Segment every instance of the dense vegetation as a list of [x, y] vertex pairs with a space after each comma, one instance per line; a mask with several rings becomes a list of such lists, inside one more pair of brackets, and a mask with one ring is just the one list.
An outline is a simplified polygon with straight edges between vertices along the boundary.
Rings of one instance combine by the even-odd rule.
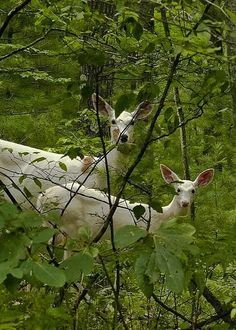
[[[103, 152], [96, 115], [91, 109], [91, 94], [96, 91], [115, 107], [117, 115], [125, 109], [132, 111], [141, 101], [148, 100], [153, 104], [152, 118], [147, 123], [140, 123], [135, 132], [135, 145], [126, 158], [128, 166], [135, 165], [129, 176], [112, 177], [111, 189], [114, 194], [121, 193], [129, 200], [148, 203], [158, 209], [169, 202], [173, 193], [163, 182], [159, 168], [160, 162], [168, 165], [183, 177], [194, 179], [199, 172], [210, 167], [215, 168], [215, 178], [209, 187], [199, 190], [190, 217], [171, 220], [154, 235], [145, 235], [137, 229], [130, 237], [128, 227], [118, 232], [114, 242], [92, 243], [88, 232], [82, 230], [80, 242], [70, 242], [77, 252], [69, 259], [62, 262], [62, 248], [56, 249], [56, 259], [47, 251], [47, 242], [56, 230], [42, 228], [42, 219], [35, 211], [21, 212], [13, 205], [3, 202], [0, 207], [1, 246], [0, 250], [1, 310], [0, 329], [217, 329], [236, 329], [235, 279], [236, 181], [235, 133], [236, 117], [236, 8], [233, 0], [142, 0], [138, 1], [114, 0], [2, 0], [0, 7], [0, 74], [1, 115], [0, 130], [2, 139], [57, 152], [98, 155]], [[109, 132], [103, 119], [102, 131], [109, 147]], [[77, 285], [83, 284], [84, 290]]]

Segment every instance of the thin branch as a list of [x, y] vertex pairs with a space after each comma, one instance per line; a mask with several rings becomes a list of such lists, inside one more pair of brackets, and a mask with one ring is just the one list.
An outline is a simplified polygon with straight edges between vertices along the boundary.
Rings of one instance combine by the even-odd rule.
[[186, 37], [190, 36], [189, 35], [197, 30], [199, 26], [206, 17], [207, 14], [211, 8], [214, 4], [215, 0], [212, 0], [210, 3], [209, 1], [205, 8], [201, 17], [198, 21], [193, 27], [192, 30], [187, 33]]
[[168, 306], [164, 303], [153, 293], [152, 296], [153, 299], [163, 308], [174, 315], [189, 323], [190, 324], [191, 324], [191, 320], [190, 320], [183, 315], [178, 312], [174, 309]]
[[4, 60], [25, 50], [33, 46], [39, 42], [43, 40], [44, 40], [51, 30], [48, 30], [44, 35], [38, 38], [29, 44], [25, 46], [19, 48], [13, 51], [12, 52], [1, 57], [0, 56], [0, 61]]
[[203, 291], [203, 295], [207, 302], [211, 304], [211, 305], [215, 310], [217, 314], [222, 320], [228, 324], [234, 324], [235, 326], [235, 321], [231, 319], [230, 315], [231, 309], [232, 308], [228, 308], [228, 309], [221, 304], [221, 303], [213, 294], [209, 289], [210, 288], [205, 287]]
[[0, 180], [0, 189], [3, 189], [6, 194], [14, 205], [16, 205], [16, 206], [19, 211], [23, 211], [22, 210], [18, 203], [10, 191], [7, 187], [3, 182], [4, 181]]
[[10, 11], [5, 19], [5, 20], [0, 28], [0, 37], [1, 39], [2, 35], [15, 15], [17, 15], [19, 12], [20, 11], [32, 1], [30, 0], [26, 0], [21, 3], [21, 4], [14, 8]]
[[122, 310], [122, 307], [119, 301], [119, 296], [117, 295], [117, 291], [115, 289], [111, 279], [109, 275], [103, 259], [101, 255], [98, 256], [101, 263], [106, 276], [108, 281], [110, 285], [116, 301], [117, 308], [119, 312], [121, 320], [123, 324], [124, 329], [128, 330], [128, 327], [125, 321]]

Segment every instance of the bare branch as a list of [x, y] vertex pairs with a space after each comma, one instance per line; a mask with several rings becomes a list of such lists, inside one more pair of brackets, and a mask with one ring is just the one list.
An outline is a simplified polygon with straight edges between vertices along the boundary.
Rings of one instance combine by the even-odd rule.
[[26, 6], [32, 1], [30, 0], [25, 0], [19, 5], [11, 10], [8, 14], [5, 20], [0, 28], [0, 37], [1, 39], [2, 35], [8, 26], [12, 18], [16, 15]]

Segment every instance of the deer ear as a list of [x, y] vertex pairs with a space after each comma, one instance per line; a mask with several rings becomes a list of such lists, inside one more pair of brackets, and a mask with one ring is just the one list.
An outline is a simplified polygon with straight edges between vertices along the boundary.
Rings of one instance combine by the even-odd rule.
[[181, 181], [179, 177], [169, 168], [166, 166], [162, 164], [160, 164], [160, 170], [164, 180], [169, 184], [170, 183], [172, 183], [176, 181]]
[[101, 97], [95, 93], [93, 93], [92, 96], [92, 101], [95, 112], [97, 108], [98, 105], [98, 111], [100, 114], [108, 116], [110, 120], [115, 119], [115, 112], [113, 108]]
[[200, 173], [194, 182], [193, 181], [194, 186], [198, 187], [201, 186], [205, 186], [209, 184], [212, 180], [214, 176], [214, 169], [208, 169]]
[[144, 119], [149, 116], [152, 111], [152, 106], [150, 102], [146, 101], [144, 101], [139, 104], [135, 111], [134, 110], [131, 114], [134, 120]]

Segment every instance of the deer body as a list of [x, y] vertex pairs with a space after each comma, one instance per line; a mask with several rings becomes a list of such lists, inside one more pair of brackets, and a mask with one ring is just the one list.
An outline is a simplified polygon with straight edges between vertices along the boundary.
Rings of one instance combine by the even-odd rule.
[[[54, 186], [50, 188], [43, 194], [39, 196], [37, 205], [39, 210], [43, 213], [47, 213], [51, 210], [57, 210], [59, 215], [63, 209], [64, 211], [62, 218], [62, 230], [73, 239], [77, 238], [80, 227], [87, 227], [91, 231], [92, 237], [96, 235], [102, 227], [109, 212], [109, 207], [108, 196], [103, 192], [93, 189], [89, 189], [85, 187], [79, 187], [77, 183], [70, 183], [63, 187]], [[180, 180], [174, 172], [164, 165], [161, 165], [161, 170], [164, 180], [168, 183], [174, 184], [177, 194], [173, 198], [170, 204], [162, 208], [163, 212], [160, 213], [151, 208], [147, 204], [131, 203], [127, 200], [121, 199], [117, 208], [113, 216], [113, 225], [114, 231], [126, 225], [136, 225], [142, 228], [146, 229], [150, 220], [150, 232], [155, 232], [160, 227], [161, 223], [174, 217], [187, 215], [193, 199], [193, 195], [197, 187], [207, 185], [212, 179], [214, 171], [211, 169], [205, 171], [200, 174], [195, 181], [185, 180]], [[139, 205], [143, 206], [145, 211], [139, 220], [136, 220], [133, 208]], [[110, 238], [110, 233], [109, 228], [103, 236], [103, 238]], [[111, 202], [114, 203], [115, 197], [111, 195]], [[70, 203], [67, 204], [70, 199]]]
[[[39, 193], [56, 184], [63, 185], [69, 182], [79, 182], [89, 188], [95, 188], [104, 189], [107, 185], [106, 175], [105, 156], [99, 158], [90, 156], [86, 156], [82, 159], [78, 157], [74, 159], [64, 155], [41, 150], [3, 140], [0, 140], [0, 180], [4, 183], [19, 205], [24, 209], [34, 206]], [[132, 142], [132, 138], [133, 124], [135, 120], [144, 118], [150, 113], [151, 109], [150, 104], [146, 102], [141, 103], [136, 110], [131, 113], [124, 111], [116, 119], [115, 112], [107, 102], [100, 97], [93, 94], [92, 99], [94, 108], [100, 113], [107, 116], [109, 119], [111, 135], [111, 140], [115, 147], [110, 151], [106, 155], [109, 171], [119, 170], [122, 166], [123, 153], [118, 150], [121, 144], [125, 146]], [[7, 193], [3, 196], [8, 200]], [[29, 202], [29, 195], [33, 195]]]

